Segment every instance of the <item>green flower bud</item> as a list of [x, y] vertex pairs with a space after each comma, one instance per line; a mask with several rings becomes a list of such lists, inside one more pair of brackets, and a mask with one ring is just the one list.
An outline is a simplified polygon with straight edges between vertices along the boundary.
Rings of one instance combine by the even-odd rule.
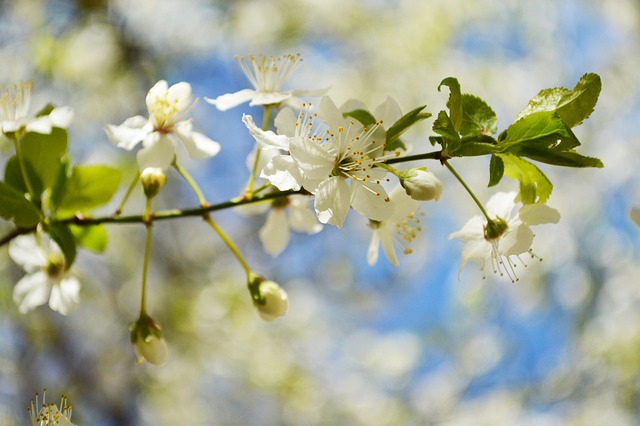
[[165, 363], [168, 357], [168, 346], [163, 338], [160, 326], [154, 322], [152, 318], [145, 314], [141, 314], [140, 318], [129, 326], [130, 332], [130, 337], [137, 359], [138, 364], [142, 364], [146, 361], [155, 365], [161, 365]]
[[141, 181], [144, 189], [145, 195], [149, 198], [155, 197], [164, 186], [166, 182], [166, 176], [161, 168], [151, 167], [146, 167], [142, 172], [140, 176]]
[[399, 178], [402, 186], [410, 197], [415, 200], [422, 201], [438, 200], [440, 197], [443, 189], [441, 181], [431, 172], [417, 168], [404, 171], [400, 171], [397, 175]]

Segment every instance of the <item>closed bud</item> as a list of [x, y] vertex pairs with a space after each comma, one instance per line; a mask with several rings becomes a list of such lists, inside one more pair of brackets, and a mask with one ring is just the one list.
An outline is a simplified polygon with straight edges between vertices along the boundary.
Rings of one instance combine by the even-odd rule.
[[149, 198], [155, 197], [164, 186], [166, 182], [166, 176], [161, 168], [153, 167], [146, 167], [142, 172], [140, 176], [141, 181], [144, 189], [145, 195]]
[[401, 185], [412, 199], [420, 201], [438, 200], [440, 198], [443, 188], [441, 182], [432, 172], [417, 168], [399, 172], [398, 175]]
[[257, 275], [252, 273], [249, 280], [248, 285], [255, 306], [261, 318], [266, 321], [272, 321], [281, 316], [284, 316], [288, 310], [288, 300], [287, 293], [274, 281], [267, 280]]
[[137, 359], [138, 364], [142, 364], [146, 361], [155, 365], [161, 365], [165, 363], [168, 357], [168, 347], [166, 342], [163, 338], [160, 326], [154, 322], [152, 318], [145, 314], [141, 314], [140, 318], [129, 326], [130, 332], [130, 337]]

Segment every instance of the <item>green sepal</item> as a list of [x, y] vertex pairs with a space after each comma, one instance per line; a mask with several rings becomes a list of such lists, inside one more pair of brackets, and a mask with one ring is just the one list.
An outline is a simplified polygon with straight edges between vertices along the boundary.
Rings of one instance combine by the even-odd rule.
[[362, 109], [357, 109], [352, 111], [343, 113], [343, 117], [351, 117], [355, 119], [360, 122], [363, 126], [368, 127], [373, 125], [377, 122], [375, 118], [369, 111]]
[[12, 222], [19, 228], [31, 228], [35, 226], [40, 222], [41, 216], [39, 209], [25, 197], [23, 193], [1, 181], [0, 183], [0, 216]]
[[74, 236], [68, 226], [58, 223], [46, 225], [46, 231], [51, 238], [58, 244], [65, 258], [65, 270], [69, 269], [75, 260], [77, 252], [76, 243]]
[[409, 128], [419, 122], [427, 118], [431, 117], [431, 114], [426, 112], [422, 112], [427, 105], [423, 105], [412, 110], [405, 114], [389, 127], [386, 133], [385, 151], [391, 151], [398, 148], [407, 149], [399, 138]]
[[74, 166], [69, 177], [61, 200], [59, 206], [60, 209], [74, 212], [80, 210], [89, 210], [107, 203], [113, 196], [117, 190], [121, 175], [119, 171], [111, 167], [103, 165], [95, 165], [91, 166]]
[[457, 79], [453, 77], [444, 78], [438, 87], [438, 91], [440, 91], [442, 86], [446, 86], [449, 87], [450, 93], [447, 103], [450, 113], [450, 118], [453, 128], [456, 132], [460, 132], [463, 118], [463, 109], [461, 91], [460, 85]]
[[78, 245], [82, 246], [82, 247], [95, 253], [103, 253], [107, 246], [108, 238], [106, 230], [102, 225], [84, 226], [70, 225], [69, 227]]
[[491, 155], [489, 170], [490, 172], [490, 176], [489, 180], [488, 187], [496, 186], [501, 180], [504, 175], [505, 168], [503, 160], [499, 156], [495, 155]]
[[462, 116], [462, 120], [459, 132], [463, 136], [492, 135], [497, 132], [498, 122], [497, 116], [491, 107], [483, 100], [476, 96], [468, 94], [461, 94]]
[[562, 88], [557, 88], [545, 89], [541, 91], [535, 96], [518, 116], [519, 119], [540, 111], [547, 111], [556, 112], [565, 124], [570, 128], [577, 126], [590, 116], [594, 109], [600, 93], [602, 84], [599, 75], [592, 73], [588, 73], [583, 75], [573, 90]]
[[533, 164], [515, 155], [509, 154], [497, 154], [504, 163], [504, 174], [509, 177], [519, 181], [520, 185], [520, 196], [524, 204], [537, 203], [543, 203], [547, 201], [552, 192], [553, 186], [546, 176]]

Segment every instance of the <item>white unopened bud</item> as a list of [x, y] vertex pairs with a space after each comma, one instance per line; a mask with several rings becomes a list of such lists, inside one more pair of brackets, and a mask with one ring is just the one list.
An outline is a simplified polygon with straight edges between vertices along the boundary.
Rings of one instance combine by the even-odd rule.
[[288, 312], [288, 299], [287, 294], [278, 284], [273, 281], [261, 281], [259, 288], [263, 303], [254, 300], [254, 304], [261, 318], [266, 321], [273, 321], [278, 317], [283, 316]]
[[422, 201], [437, 200], [440, 198], [443, 188], [442, 183], [432, 172], [421, 169], [410, 169], [399, 173], [400, 183], [407, 193], [412, 199]]
[[161, 168], [151, 167], [146, 167], [142, 172], [140, 176], [141, 181], [144, 189], [145, 195], [149, 198], [155, 197], [163, 187], [166, 182], [166, 176]]
[[142, 364], [146, 361], [155, 365], [161, 365], [165, 363], [168, 357], [168, 347], [166, 342], [163, 338], [160, 326], [153, 321], [148, 315], [142, 314], [138, 320], [130, 325], [130, 337], [137, 359], [138, 364]]

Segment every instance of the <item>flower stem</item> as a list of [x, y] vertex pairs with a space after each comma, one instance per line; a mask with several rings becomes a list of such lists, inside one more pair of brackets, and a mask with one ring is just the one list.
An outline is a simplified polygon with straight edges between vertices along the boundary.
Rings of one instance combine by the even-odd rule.
[[487, 219], [490, 223], [493, 220], [490, 218], [483, 205], [463, 179], [451, 165], [448, 161], [443, 161], [443, 163], [456, 178], [459, 181], [469, 194], [477, 205], [482, 213]]
[[137, 171], [137, 172], [132, 181], [125, 194], [125, 195], [115, 211], [114, 215], [117, 216], [121, 214], [124, 207], [135, 187], [140, 177], [140, 171]]
[[[246, 198], [250, 198], [254, 195], [253, 192], [253, 187], [256, 176], [261, 154], [261, 150], [259, 146], [256, 146], [256, 152], [254, 161], [250, 177], [244, 192]], [[266, 105], [265, 107], [262, 126], [262, 130], [266, 131], [268, 129], [271, 110], [271, 105]]]
[[241, 266], [244, 270], [248, 277], [252, 271], [242, 255], [240, 251], [235, 244], [217, 224], [208, 214], [203, 216], [205, 221], [219, 236], [227, 246], [228, 248], [236, 258]]
[[22, 177], [30, 197], [31, 201], [33, 201], [37, 198], [32, 184], [27, 171], [26, 165], [22, 151], [21, 145], [19, 141], [19, 138], [13, 135], [9, 136], [13, 143], [21, 172]]
[[[251, 270], [236, 245], [217, 224], [206, 211], [202, 216], [205, 222], [216, 232], [236, 258], [247, 274], [251, 273]], [[196, 182], [185, 169], [180, 166], [174, 161], [173, 165], [181, 176], [186, 180], [195, 193], [202, 207], [208, 207], [209, 205]]]
[[140, 316], [147, 315], [146, 304], [146, 295], [147, 285], [148, 267], [150, 258], [152, 230], [151, 209], [151, 204], [152, 198], [148, 196], [146, 203], [143, 216], [145, 221], [146, 233], [146, 239], [143, 263], [142, 282], [141, 297], [140, 312]]
[[195, 181], [191, 176], [186, 169], [184, 169], [175, 161], [171, 164], [185, 180], [193, 190], [197, 197], [202, 207], [205, 207], [209, 205], [199, 187]]

